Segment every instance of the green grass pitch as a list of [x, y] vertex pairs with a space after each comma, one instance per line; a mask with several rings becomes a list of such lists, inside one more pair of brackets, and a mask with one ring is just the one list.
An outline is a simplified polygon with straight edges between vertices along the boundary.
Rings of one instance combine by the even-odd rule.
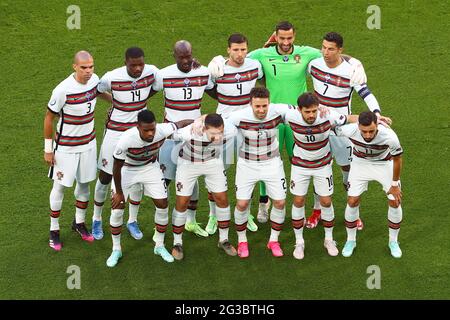
[[[2, 48], [0, 55], [2, 126], [0, 138], [1, 164], [0, 183], [2, 192], [0, 222], [0, 299], [414, 299], [450, 299], [449, 211], [450, 171], [448, 166], [450, 127], [448, 92], [450, 6], [446, 1], [265, 1], [76, 1], [14, 1], [0, 0], [0, 33]], [[323, 228], [305, 229], [306, 255], [302, 262], [292, 258], [294, 235], [289, 221], [292, 196], [288, 196], [286, 224], [280, 238], [286, 256], [279, 259], [273, 258], [265, 247], [270, 231], [268, 224], [262, 225], [257, 233], [249, 233], [250, 258], [244, 261], [227, 256], [216, 247], [217, 235], [204, 239], [186, 232], [184, 237], [185, 261], [168, 264], [153, 254], [153, 204], [147, 199], [142, 203], [139, 218], [144, 235], [143, 241], [134, 241], [124, 228], [123, 243], [124, 257], [115, 269], [107, 268], [105, 262], [111, 251], [111, 240], [106, 227], [104, 240], [90, 244], [83, 242], [69, 229], [74, 213], [73, 189], [66, 190], [60, 222], [64, 248], [59, 254], [48, 248], [49, 210], [48, 198], [51, 187], [43, 157], [43, 119], [52, 89], [71, 72], [71, 59], [76, 51], [86, 49], [94, 55], [97, 75], [123, 65], [125, 48], [134, 45], [142, 47], [146, 54], [146, 61], [161, 68], [174, 63], [171, 50], [175, 40], [186, 39], [192, 43], [195, 56], [206, 65], [214, 55], [226, 54], [226, 38], [233, 32], [241, 32], [248, 36], [250, 49], [260, 48], [279, 20], [289, 20], [298, 27], [296, 43], [320, 48], [322, 35], [330, 31], [342, 32], [346, 52], [360, 59], [364, 64], [371, 88], [381, 105], [385, 114], [392, 117], [396, 131], [405, 150], [402, 176], [404, 218], [399, 238], [404, 254], [400, 260], [392, 259], [387, 248], [387, 203], [379, 185], [373, 183], [363, 198], [360, 213], [367, 227], [358, 236], [358, 247], [351, 258], [329, 257], [323, 247]], [[345, 202], [340, 173], [336, 170], [334, 204], [336, 215], [335, 237], [341, 250], [346, 237], [343, 221]], [[68, 30], [66, 8], [72, 4], [79, 5], [81, 10], [81, 30]], [[371, 3], [381, 8], [381, 29], [368, 30], [366, 22], [370, 15], [365, 11]], [[66, 285], [69, 265], [78, 265], [81, 271], [81, 290], [69, 290]], [[381, 290], [369, 290], [365, 284], [368, 278], [367, 267], [378, 265], [381, 271]], [[97, 141], [100, 146], [107, 104], [100, 100], [96, 112]], [[197, 219], [206, 225], [208, 210], [206, 194], [203, 187]], [[162, 93], [150, 99], [151, 108], [162, 121]], [[203, 113], [215, 110], [215, 102], [205, 95]], [[353, 110], [358, 113], [366, 108], [360, 98], [355, 94]], [[86, 222], [91, 223], [94, 183]], [[109, 206], [108, 201], [104, 211], [104, 225], [108, 226]], [[238, 240], [233, 226], [230, 232], [232, 243]], [[233, 186], [234, 168], [229, 173], [229, 183]], [[172, 244], [172, 236], [169, 231], [166, 242]], [[233, 193], [229, 192], [232, 207], [235, 202]], [[287, 177], [291, 172], [285, 159]], [[254, 202], [252, 207], [254, 214], [258, 204]]]

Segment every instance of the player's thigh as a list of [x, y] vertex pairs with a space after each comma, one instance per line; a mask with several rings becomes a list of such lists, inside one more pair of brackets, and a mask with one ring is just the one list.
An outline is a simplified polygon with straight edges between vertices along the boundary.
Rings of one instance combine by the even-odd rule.
[[146, 175], [146, 178], [142, 180], [142, 183], [144, 191], [144, 195], [151, 197], [153, 199], [163, 199], [167, 198], [167, 188], [164, 177], [159, 165], [155, 164], [150, 169]]
[[106, 132], [99, 152], [97, 165], [98, 169], [103, 171], [108, 174], [112, 175], [113, 165], [114, 161], [113, 154], [121, 135], [117, 132], [112, 132], [108, 129]]
[[311, 173], [306, 169], [293, 165], [291, 168], [290, 191], [293, 195], [298, 196], [305, 196], [307, 193], [309, 185], [311, 178]]
[[261, 177], [262, 175], [261, 181], [265, 182], [267, 194], [271, 199], [276, 200], [283, 200], [286, 198], [287, 188], [287, 184], [285, 176], [284, 168], [281, 159], [277, 158], [271, 161], [271, 165], [261, 170]]
[[80, 157], [80, 153], [65, 153], [55, 150], [54, 154], [55, 164], [49, 171], [49, 177], [62, 185], [66, 187], [72, 187], [74, 180], [75, 182], [79, 161]]
[[96, 147], [80, 153], [80, 158], [76, 178], [80, 183], [85, 183], [90, 182], [96, 179], [97, 171], [96, 165], [97, 159], [97, 151]]
[[237, 163], [236, 172], [235, 182], [236, 194], [236, 199], [243, 200], [247, 200], [251, 199], [254, 187], [256, 183], [260, 180], [260, 176], [259, 171], [256, 164], [250, 163], [240, 158]]
[[202, 175], [201, 168], [195, 164], [179, 163], [177, 167], [175, 182], [176, 194], [178, 196], [191, 196], [198, 178]]
[[209, 192], [218, 193], [227, 191], [227, 183], [226, 172], [221, 162], [217, 162], [215, 163], [207, 164], [204, 172], [205, 178], [205, 183]]
[[347, 137], [343, 137], [332, 135], [331, 134], [329, 138], [330, 142], [330, 145], [333, 156], [336, 162], [340, 166], [346, 166], [351, 164], [352, 158], [352, 145], [350, 141]]
[[348, 195], [354, 197], [359, 196], [363, 193], [368, 189], [368, 183], [373, 180], [373, 176], [370, 164], [366, 164], [359, 161], [353, 161], [349, 171], [348, 184], [349, 184]]
[[170, 180], [174, 180], [176, 176], [177, 164], [178, 159], [178, 155], [181, 145], [181, 144], [169, 139], [167, 139], [163, 144], [160, 149], [159, 154], [159, 161], [165, 178]]
[[393, 161], [386, 161], [379, 164], [373, 166], [374, 172], [374, 180], [375, 180], [381, 184], [385, 193], [387, 193], [391, 187], [392, 183], [393, 175]]
[[315, 193], [323, 197], [330, 196], [333, 194], [334, 188], [333, 178], [332, 171], [332, 164], [329, 164], [321, 168], [314, 169], [313, 179], [314, 189]]

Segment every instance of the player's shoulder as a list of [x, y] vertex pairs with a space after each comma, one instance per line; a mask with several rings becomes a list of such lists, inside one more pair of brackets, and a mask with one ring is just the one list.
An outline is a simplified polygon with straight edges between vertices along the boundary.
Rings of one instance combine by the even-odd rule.
[[158, 74], [163, 75], [163, 76], [166, 75], [172, 74], [178, 71], [179, 73], [180, 71], [178, 69], [176, 64], [172, 64], [172, 65], [167, 66], [159, 70]]
[[202, 65], [195, 69], [190, 69], [192, 70], [188, 73], [193, 75], [195, 76], [199, 76], [197, 75], [203, 76], [210, 75], [209, 69], [205, 66]]
[[310, 62], [311, 65], [318, 67], [324, 67], [322, 66], [326, 65], [325, 61], [323, 57], [319, 57], [312, 59]]
[[385, 125], [379, 124], [378, 125], [378, 131], [380, 135], [384, 138], [389, 139], [398, 139], [398, 137], [394, 130], [392, 128], [384, 126]]
[[243, 66], [249, 68], [257, 68], [261, 66], [260, 62], [257, 60], [249, 58], [245, 58]]
[[57, 84], [53, 91], [56, 92], [63, 92], [67, 90], [68, 88], [73, 87], [76, 83], [74, 76], [74, 73], [71, 74], [63, 80]]
[[303, 46], [294, 45], [294, 53], [301, 53], [305, 54], [309, 53], [313, 53], [315, 54], [320, 52], [320, 50], [319, 49], [308, 46], [303, 45]]
[[143, 72], [148, 74], [152, 73], [156, 73], [159, 69], [154, 65], [149, 64], [145, 64]]

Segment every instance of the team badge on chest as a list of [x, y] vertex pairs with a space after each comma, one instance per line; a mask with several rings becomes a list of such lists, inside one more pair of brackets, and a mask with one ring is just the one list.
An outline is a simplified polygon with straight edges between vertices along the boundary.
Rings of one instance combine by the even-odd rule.
[[185, 80], [184, 78], [184, 83], [186, 87], [190, 85], [190, 81], [187, 77]]
[[239, 82], [242, 77], [241, 76], [239, 73], [237, 73], [234, 78], [237, 79], [235, 80]]
[[287, 56], [283, 56], [283, 60], [284, 62], [288, 62], [289, 61], [289, 57]]

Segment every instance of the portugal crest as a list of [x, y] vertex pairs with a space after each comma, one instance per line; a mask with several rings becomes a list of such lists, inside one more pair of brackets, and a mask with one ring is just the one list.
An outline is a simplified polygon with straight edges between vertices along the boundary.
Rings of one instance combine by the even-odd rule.
[[180, 192], [182, 190], [183, 186], [184, 185], [180, 182], [179, 181], [176, 185], [177, 191]]

